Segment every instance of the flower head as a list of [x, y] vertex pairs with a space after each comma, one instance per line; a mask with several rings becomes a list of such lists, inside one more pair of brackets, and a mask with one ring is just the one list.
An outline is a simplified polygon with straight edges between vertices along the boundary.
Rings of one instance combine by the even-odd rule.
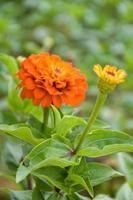
[[121, 70], [116, 70], [118, 69], [114, 66], [109, 65], [105, 65], [104, 69], [103, 67], [102, 69], [101, 65], [97, 64], [98, 65], [94, 65], [94, 71], [98, 76], [100, 80], [99, 83], [102, 90], [104, 90], [103, 88], [105, 87], [106, 92], [107, 90], [109, 91], [113, 89], [114, 89], [115, 86], [125, 81], [126, 74], [124, 70], [120, 69]]
[[34, 105], [38, 105], [40, 104], [44, 107], [48, 107], [52, 104], [59, 108], [61, 104], [65, 104], [73, 106], [77, 106], [78, 105], [84, 100], [87, 87], [86, 77], [80, 73], [79, 69], [76, 69], [71, 63], [63, 61], [59, 56], [55, 55], [51, 55], [47, 53], [42, 53], [38, 54], [34, 54], [23, 60], [20, 65], [20, 69], [18, 73], [17, 74], [21, 81], [19, 85], [22, 89], [20, 96], [23, 99], [27, 98], [32, 99]]

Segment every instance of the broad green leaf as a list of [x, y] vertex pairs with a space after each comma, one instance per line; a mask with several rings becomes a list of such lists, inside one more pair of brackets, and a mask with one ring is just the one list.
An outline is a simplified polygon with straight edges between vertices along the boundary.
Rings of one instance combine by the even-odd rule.
[[133, 157], [126, 153], [119, 153], [118, 156], [119, 164], [120, 168], [125, 175], [130, 186], [133, 188]]
[[60, 157], [64, 158], [66, 157], [68, 152], [72, 150], [72, 147], [69, 145], [71, 145], [67, 139], [63, 137], [56, 135], [55, 134], [52, 138], [48, 139], [40, 144], [34, 148], [33, 149], [26, 157], [26, 159], [32, 159], [40, 154], [40, 155], [42, 154], [43, 156], [48, 158], [53, 157]]
[[76, 162], [70, 161], [66, 159], [60, 158], [48, 158], [50, 159], [46, 159], [43, 161], [39, 162], [37, 159], [33, 161], [30, 161], [31, 164], [27, 167], [23, 165], [23, 164], [22, 162], [17, 171], [16, 178], [16, 182], [20, 182], [22, 180], [29, 174], [33, 172], [38, 169], [42, 168], [43, 167], [56, 166], [60, 166], [58, 167], [64, 168], [72, 165], [72, 166], [77, 164]]
[[10, 138], [8, 139], [7, 137], [6, 140], [4, 144], [4, 148], [2, 150], [2, 160], [8, 165], [6, 166], [10, 166], [9, 168], [10, 172], [14, 172], [15, 171], [16, 173], [16, 170], [19, 165], [21, 158], [22, 160], [23, 154], [22, 147], [19, 143], [19, 146], [17, 142], [16, 144], [16, 139], [15, 141]]
[[10, 125], [0, 124], [0, 134], [5, 134], [13, 136], [17, 138], [21, 139], [21, 140], [33, 145], [35, 145], [39, 144], [42, 140], [43, 139], [37, 139], [33, 136], [31, 131], [30, 128], [17, 125]]
[[133, 152], [133, 137], [125, 133], [119, 131], [104, 129], [100, 129], [98, 130], [92, 131], [91, 134], [88, 134], [83, 143], [81, 147], [77, 153], [77, 155], [82, 156], [98, 157], [107, 155], [120, 152]]
[[32, 192], [30, 190], [24, 191], [18, 191], [10, 190], [10, 192], [11, 200], [32, 200]]
[[65, 136], [66, 136], [66, 135], [73, 127], [81, 125], [85, 126], [86, 125], [86, 121], [82, 118], [79, 117], [66, 115], [66, 116], [63, 117], [60, 122], [56, 127], [55, 132], [60, 135]]
[[85, 172], [84, 170], [84, 176], [87, 176], [88, 175], [90, 179], [92, 185], [94, 186], [109, 180], [113, 177], [122, 176], [122, 174], [113, 169], [109, 166], [104, 164], [93, 162], [89, 162], [91, 163], [87, 163], [87, 168]]
[[68, 196], [69, 200], [92, 200], [90, 198], [83, 196], [75, 192], [76, 193], [71, 194]]
[[49, 191], [47, 192], [52, 191], [54, 190], [54, 189], [52, 185], [45, 180], [43, 179], [45, 178], [38, 178], [34, 176], [33, 177], [34, 181], [35, 179], [36, 187], [38, 188], [42, 191], [46, 191], [44, 192]]
[[48, 181], [49, 183], [58, 188], [64, 191], [66, 191], [65, 184], [64, 186], [64, 181], [67, 175], [67, 174], [66, 170], [59, 167], [53, 166], [55, 167], [51, 166], [49, 167], [44, 167], [33, 172], [31, 173], [35, 176], [42, 180], [43, 180], [43, 179]]
[[127, 183], [123, 184], [125, 185], [121, 185], [123, 186], [121, 187], [116, 195], [116, 198], [114, 199], [119, 200], [133, 200], [133, 191]]
[[50, 195], [46, 200], [67, 200], [67, 198], [62, 196], [63, 195], [56, 193], [54, 193]]
[[89, 193], [92, 198], [94, 195], [93, 189], [89, 180], [90, 179], [86, 179], [86, 180], [81, 176], [76, 174], [72, 174], [66, 179], [69, 179], [70, 182], [70, 179], [73, 183], [72, 182], [71, 187], [75, 186], [76, 185], [80, 185]]
[[101, 194], [99, 195], [98, 195], [93, 199], [96, 200], [114, 200], [107, 195]]
[[16, 175], [16, 183], [18, 183], [24, 179], [24, 178], [30, 174], [31, 170], [27, 167], [22, 164], [21, 164], [18, 169]]
[[7, 69], [11, 75], [15, 76], [16, 71], [17, 73], [18, 67], [16, 60], [12, 57], [8, 55], [4, 54], [0, 54], [0, 62], [4, 63], [5, 64]]
[[14, 124], [18, 122], [18, 119], [16, 114], [10, 111], [1, 111], [0, 114], [0, 124]]
[[92, 127], [92, 131], [93, 130], [101, 128], [105, 128], [103, 129], [108, 128], [109, 130], [110, 126], [110, 125], [103, 121], [98, 119], [96, 119]]
[[[86, 183], [87, 184], [89, 188], [93, 188], [91, 187], [94, 186], [104, 182], [105, 181], [109, 180], [113, 177], [119, 176], [123, 175], [114, 170], [110, 167], [104, 164], [102, 164], [94, 162], [86, 162], [86, 160], [82, 158], [82, 159], [79, 165], [73, 167], [72, 170], [69, 171], [69, 175], [66, 180], [68, 185], [70, 185], [71, 192], [81, 191], [82, 189], [81, 187], [73, 185], [70, 181], [73, 176], [73, 174], [75, 174], [83, 178]], [[75, 179], [76, 181], [76, 178]], [[77, 179], [78, 181], [78, 178]]]
[[[69, 152], [71, 152], [71, 147], [67, 144], [67, 140], [65, 138], [61, 137], [57, 136], [59, 137], [52, 138], [45, 141], [35, 147], [25, 158], [18, 169], [16, 178], [17, 182], [21, 181], [22, 180], [31, 172], [40, 168], [48, 166], [59, 166], [62, 168], [73, 165], [75, 165], [77, 164], [74, 159], [76, 159], [73, 157], [72, 159]], [[24, 163], [25, 161], [29, 161], [28, 166], [24, 166]]]
[[32, 200], [44, 200], [43, 196], [41, 192], [38, 188], [35, 187], [33, 190], [32, 195]]
[[121, 176], [123, 175], [119, 172], [118, 172], [110, 167], [110, 166], [103, 164], [95, 162], [87, 162], [83, 157], [79, 165], [73, 167], [70, 173], [70, 177], [72, 173], [76, 174], [75, 173], [85, 178], [87, 178], [88, 177], [90, 181], [92, 186], [94, 186], [104, 182], [111, 179], [113, 177]]
[[[81, 125], [74, 127], [68, 136], [71, 142], [74, 143], [75, 143], [75, 137], [76, 139], [77, 140], [79, 136], [83, 131], [85, 128], [85, 126]], [[100, 120], [96, 120], [92, 127], [92, 130], [95, 130], [103, 128], [109, 128], [109, 125], [108, 125], [104, 122]], [[85, 120], [84, 122], [87, 124]]]
[[30, 113], [27, 123], [31, 125], [29, 126], [31, 126], [36, 129], [41, 130], [42, 126], [42, 122], [36, 118], [36, 117], [31, 114]]

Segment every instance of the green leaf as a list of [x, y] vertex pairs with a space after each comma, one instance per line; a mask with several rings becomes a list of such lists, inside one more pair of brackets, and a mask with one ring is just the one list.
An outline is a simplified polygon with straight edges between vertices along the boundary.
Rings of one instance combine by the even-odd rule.
[[69, 175], [67, 179], [70, 181], [70, 179], [73, 183], [72, 182], [71, 187], [75, 186], [76, 185], [80, 185], [89, 193], [92, 198], [94, 195], [93, 189], [89, 180], [90, 179], [86, 179], [86, 181], [82, 176], [75, 174], [71, 174], [70, 177]]
[[99, 184], [105, 181], [109, 180], [113, 177], [121, 176], [122, 174], [111, 168], [110, 166], [103, 164], [95, 162], [86, 162], [86, 161], [83, 157], [79, 165], [73, 167], [70, 173], [71, 173], [70, 175], [71, 177], [71, 174], [75, 173], [85, 178], [87, 178], [88, 177], [90, 181], [92, 186], [98, 185]]
[[33, 136], [31, 131], [30, 128], [27, 127], [23, 127], [22, 125], [22, 127], [17, 124], [18, 125], [10, 125], [0, 124], [0, 134], [7, 134], [13, 136], [22, 140], [30, 144], [35, 145], [39, 144], [42, 140], [43, 139], [37, 139]]
[[82, 118], [74, 116], [65, 115], [61, 120], [60, 122], [56, 127], [55, 132], [60, 135], [65, 136], [66, 136], [66, 135], [73, 127], [81, 125], [85, 126], [86, 125], [86, 121]]
[[21, 90], [17, 89], [17, 85], [14, 79], [10, 76], [8, 78], [8, 94], [7, 99], [8, 105], [11, 110], [17, 112], [15, 111], [19, 112], [20, 112], [20, 111], [24, 113], [25, 112], [31, 111], [30, 112], [34, 109], [34, 106], [33, 106], [31, 101], [27, 99], [28, 100], [22, 100], [20, 97], [20, 91]]
[[47, 181], [54, 186], [64, 191], [66, 191], [65, 184], [64, 186], [64, 181], [67, 175], [67, 173], [65, 169], [61, 169], [60, 167], [53, 166], [55, 167], [51, 166], [49, 167], [44, 167], [33, 172], [31, 173], [35, 176], [42, 180], [43, 180], [43, 179]]
[[36, 187], [33, 189], [32, 196], [32, 200], [44, 200], [43, 196], [40, 190]]
[[51, 125], [52, 127], [56, 127], [60, 122], [61, 121], [61, 117], [60, 113], [56, 107], [52, 105], [50, 109], [51, 121]]
[[95, 130], [101, 128], [99, 129], [103, 128], [105, 129], [108, 128], [109, 130], [110, 126], [110, 125], [103, 121], [98, 119], [96, 119], [92, 127], [92, 130]]
[[104, 129], [100, 129], [98, 130], [92, 131], [91, 134], [88, 134], [83, 143], [81, 147], [77, 153], [77, 155], [81, 156], [98, 157], [107, 155], [120, 152], [133, 152], [133, 137], [125, 133], [119, 131]]
[[116, 198], [114, 199], [119, 200], [133, 200], [133, 191], [127, 183], [123, 184], [125, 185], [121, 185], [123, 186], [121, 187], [116, 195]]
[[113, 200], [113, 199], [106, 195], [101, 194], [97, 196], [93, 199], [96, 200]]
[[[66, 182], [69, 186], [71, 192], [69, 193], [73, 193], [78, 191], [82, 191], [83, 189], [87, 190], [91, 197], [92, 196], [93, 198], [94, 192], [93, 194], [93, 189], [90, 179], [88, 172], [86, 160], [83, 158], [82, 158], [79, 165], [75, 166], [72, 168], [70, 168], [68, 177], [66, 178]], [[72, 184], [71, 182], [72, 180]], [[80, 187], [81, 186], [83, 187]]]
[[48, 199], [47, 197], [44, 199], [49, 200], [66, 200], [68, 199], [60, 194], [54, 192], [50, 195], [49, 195]]
[[71, 194], [68, 196], [69, 200], [92, 200], [90, 198], [83, 196], [75, 192], [76, 193]]
[[17, 115], [14, 113], [10, 111], [1, 111], [0, 114], [0, 124], [4, 124], [2, 123], [9, 124], [14, 124], [18, 122]]
[[28, 191], [29, 190], [25, 191], [18, 191], [10, 190], [10, 192], [11, 200], [32, 200], [32, 192], [30, 190]]
[[18, 67], [16, 60], [12, 57], [8, 55], [4, 54], [0, 54], [0, 61], [5, 64], [8, 70], [11, 75], [15, 76], [16, 71], [17, 73]]
[[18, 183], [24, 179], [24, 178], [30, 174], [31, 170], [27, 167], [26, 167], [22, 164], [21, 164], [18, 169], [16, 175], [16, 183]]
[[125, 175], [130, 186], [133, 188], [133, 157], [126, 153], [120, 153], [118, 154], [119, 164], [120, 168]]
[[20, 144], [19, 146], [17, 142], [16, 144], [16, 139], [14, 142], [10, 137], [8, 140], [7, 138], [4, 144], [4, 148], [2, 150], [2, 160], [8, 165], [6, 166], [10, 166], [9, 169], [12, 173], [13, 172], [15, 171], [15, 173], [18, 166], [19, 166], [20, 160], [21, 160], [23, 155], [22, 147]]
[[54, 190], [54, 189], [52, 185], [50, 184], [45, 180], [43, 179], [45, 178], [38, 178], [34, 176], [33, 178], [35, 181], [37, 189], [38, 188], [42, 191], [46, 191], [44, 192], [49, 191], [47, 192], [52, 191]]
[[87, 163], [87, 168], [85, 172], [84, 170], [84, 176], [87, 176], [88, 175], [90, 179], [92, 185], [95, 186], [99, 184], [109, 180], [113, 177], [122, 176], [122, 174], [113, 169], [109, 166], [104, 164], [93, 162], [89, 162], [91, 163]]
[[[111, 179], [113, 177], [119, 176], [123, 175], [121, 174], [115, 170], [114, 170], [110, 167], [104, 164], [102, 164], [94, 162], [90, 162], [88, 163], [83, 157], [79, 165], [73, 167], [69, 172], [69, 174], [66, 180], [68, 183], [68, 185], [70, 185], [71, 191], [80, 191], [83, 189], [79, 187], [72, 187], [75, 185], [70, 184], [70, 180], [73, 179], [70, 177], [73, 177], [73, 174], [82, 177], [84, 181], [85, 181], [89, 188], [93, 188], [91, 187], [99, 184], [103, 182]], [[78, 181], [78, 176], [77, 179]], [[75, 179], [76, 181], [76, 178]]]
[[[74, 165], [78, 164], [74, 161], [75, 157], [71, 158], [71, 155], [68, 153], [72, 151], [70, 146], [67, 144], [67, 140], [65, 138], [61, 137], [55, 137], [54, 135], [54, 138], [49, 139], [36, 146], [25, 158], [18, 169], [16, 178], [17, 182], [21, 181], [22, 180], [31, 172], [40, 168], [48, 166], [59, 166], [62, 168], [73, 165]], [[30, 161], [29, 162], [28, 166], [24, 166], [24, 164], [22, 164], [26, 161]], [[22, 172], [23, 171], [25, 172]]]

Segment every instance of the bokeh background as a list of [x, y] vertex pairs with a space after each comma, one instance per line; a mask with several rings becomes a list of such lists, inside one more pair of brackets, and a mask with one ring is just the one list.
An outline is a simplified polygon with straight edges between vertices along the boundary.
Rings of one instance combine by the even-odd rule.
[[[97, 92], [97, 86], [96, 88], [97, 78], [93, 72], [93, 65], [98, 63], [102, 65], [107, 64], [115, 65], [125, 69], [128, 75], [125, 83], [120, 86], [109, 97], [99, 117], [110, 124], [113, 128], [126, 131], [132, 135], [133, 127], [133, 95], [132, 91], [133, 87], [133, 10], [133, 0], [77, 0], [11, 0], [0, 0], [0, 53], [5, 53], [13, 56], [17, 58], [19, 56], [26, 56], [32, 53], [36, 53], [44, 51], [48, 51], [52, 53], [58, 54], [65, 59], [70, 61], [80, 68], [82, 72], [86, 74], [89, 86], [86, 101], [79, 107], [74, 110], [78, 115], [87, 116], [91, 109], [94, 103]], [[6, 105], [5, 100], [7, 93], [7, 81], [2, 73], [5, 67], [1, 62], [0, 65], [0, 111], [6, 110]], [[107, 183], [95, 190], [107, 193], [113, 196], [115, 192], [123, 180], [114, 180], [113, 182]], [[106, 162], [108, 162], [117, 167], [116, 161], [112, 155]], [[8, 182], [8, 184], [5, 180], [0, 180], [0, 185], [7, 184], [11, 185], [11, 187], [16, 187]], [[4, 118], [2, 114], [0, 114], [0, 123], [4, 123]], [[63, 107], [64, 112], [72, 112], [73, 110]]]

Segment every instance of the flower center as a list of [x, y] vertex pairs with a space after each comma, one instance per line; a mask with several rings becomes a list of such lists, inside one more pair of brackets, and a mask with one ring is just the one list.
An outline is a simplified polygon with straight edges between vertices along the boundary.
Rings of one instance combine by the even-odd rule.
[[107, 74], [112, 75], [110, 76], [115, 76], [115, 73], [113, 72], [107, 71]]
[[60, 90], [65, 88], [66, 86], [66, 82], [62, 82], [58, 81], [57, 82], [53, 82], [53, 86], [57, 89]]
[[59, 68], [55, 68], [55, 72], [58, 74], [62, 73], [61, 72], [61, 69]]

